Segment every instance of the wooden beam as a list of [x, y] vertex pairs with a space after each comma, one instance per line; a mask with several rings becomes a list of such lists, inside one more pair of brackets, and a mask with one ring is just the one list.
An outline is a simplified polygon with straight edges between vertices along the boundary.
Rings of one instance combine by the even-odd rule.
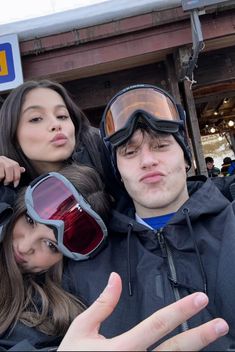
[[[48, 43], [48, 51], [44, 51], [44, 47], [40, 43], [42, 52], [37, 55], [26, 55], [22, 57], [23, 73], [25, 79], [48, 77], [57, 79], [63, 81], [82, 78], [114, 71], [117, 70], [164, 60], [167, 54], [172, 53], [179, 47], [187, 46], [191, 46], [192, 40], [190, 23], [189, 19], [160, 25], [158, 25], [154, 22], [152, 26], [144, 29], [139, 30], [135, 27], [135, 31], [130, 33], [124, 30], [121, 35], [114, 35], [109, 37], [101, 36], [97, 41], [91, 35], [92, 40], [78, 43], [75, 41], [73, 45], [68, 44], [67, 40], [61, 35], [58, 48], [54, 49], [53, 44], [53, 40], [51, 37], [51, 51]], [[220, 41], [216, 44], [218, 48], [224, 47], [224, 43], [225, 39], [229, 39], [230, 43], [234, 44], [235, 36], [234, 30], [235, 10], [221, 13], [214, 18], [210, 15], [201, 17], [204, 38], [206, 43], [206, 51], [208, 42], [215, 39]]]
[[181, 100], [178, 82], [174, 60], [173, 55], [167, 55], [166, 62], [166, 71], [167, 69], [168, 82], [172, 96], [173, 96], [178, 104], [181, 104]]
[[188, 114], [188, 120], [187, 120], [191, 136], [192, 136], [192, 142], [193, 152], [195, 159], [198, 174], [202, 174], [208, 176], [208, 175], [204, 158], [200, 132], [196, 111], [194, 99], [192, 91], [190, 87], [191, 83], [185, 80], [183, 83], [184, 91], [185, 103]]

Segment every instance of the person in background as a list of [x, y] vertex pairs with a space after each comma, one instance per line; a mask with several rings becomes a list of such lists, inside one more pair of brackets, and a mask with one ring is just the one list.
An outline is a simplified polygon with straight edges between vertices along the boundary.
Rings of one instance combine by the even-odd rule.
[[231, 160], [231, 163], [228, 169], [227, 174], [226, 176], [230, 176], [235, 175], [235, 160]]
[[232, 161], [230, 157], [226, 157], [223, 159], [223, 163], [221, 169], [221, 173], [223, 176], [227, 176], [228, 170], [231, 164], [231, 160]]
[[209, 156], [205, 158], [205, 162], [207, 167], [208, 177], [212, 178], [215, 177], [219, 176], [220, 172], [220, 169], [214, 166], [214, 159], [211, 157]]

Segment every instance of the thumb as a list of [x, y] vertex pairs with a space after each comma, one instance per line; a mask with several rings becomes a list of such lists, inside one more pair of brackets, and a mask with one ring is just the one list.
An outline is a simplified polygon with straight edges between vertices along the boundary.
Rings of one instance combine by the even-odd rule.
[[98, 332], [101, 323], [112, 313], [118, 302], [121, 294], [122, 288], [122, 284], [120, 276], [114, 272], [110, 274], [108, 283], [104, 290], [94, 303], [85, 311], [77, 317], [73, 323], [82, 335], [85, 334], [93, 333], [94, 331]]

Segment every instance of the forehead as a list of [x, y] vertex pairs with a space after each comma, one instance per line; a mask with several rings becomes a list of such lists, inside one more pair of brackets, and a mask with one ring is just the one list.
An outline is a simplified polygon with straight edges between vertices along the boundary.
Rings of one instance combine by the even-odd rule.
[[23, 103], [22, 108], [22, 110], [26, 109], [29, 106], [42, 106], [46, 105], [55, 104], [65, 105], [63, 98], [55, 91], [49, 88], [35, 88], [26, 93]]

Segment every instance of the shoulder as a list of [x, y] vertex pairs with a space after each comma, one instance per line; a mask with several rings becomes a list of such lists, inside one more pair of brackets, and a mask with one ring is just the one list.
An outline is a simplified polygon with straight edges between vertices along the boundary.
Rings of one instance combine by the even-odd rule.
[[101, 143], [101, 138], [100, 133], [98, 128], [92, 126], [88, 126], [90, 127], [88, 128], [86, 138], [89, 139], [90, 139], [94, 142], [98, 144]]
[[[12, 215], [13, 211], [13, 207], [16, 197], [16, 191], [13, 189], [12, 188], [1, 185], [0, 188], [0, 226], [2, 226], [6, 224]], [[1, 230], [0, 232], [1, 234]]]
[[16, 190], [9, 186], [0, 185], [0, 202], [8, 203], [8, 204], [12, 206], [14, 203], [16, 198], [16, 194], [17, 194]]
[[231, 201], [234, 199], [235, 199], [235, 175], [231, 176], [221, 177], [212, 178], [211, 180], [225, 197]]
[[[224, 196], [230, 201], [232, 201], [235, 197], [235, 175], [231, 175], [233, 176], [221, 177], [216, 177], [210, 178], [210, 182], [216, 186], [223, 195]], [[209, 179], [205, 176], [203, 175], [199, 175], [197, 176], [188, 177], [187, 182], [188, 189], [189, 193], [190, 194], [194, 192], [201, 187], [208, 180], [209, 183]]]

